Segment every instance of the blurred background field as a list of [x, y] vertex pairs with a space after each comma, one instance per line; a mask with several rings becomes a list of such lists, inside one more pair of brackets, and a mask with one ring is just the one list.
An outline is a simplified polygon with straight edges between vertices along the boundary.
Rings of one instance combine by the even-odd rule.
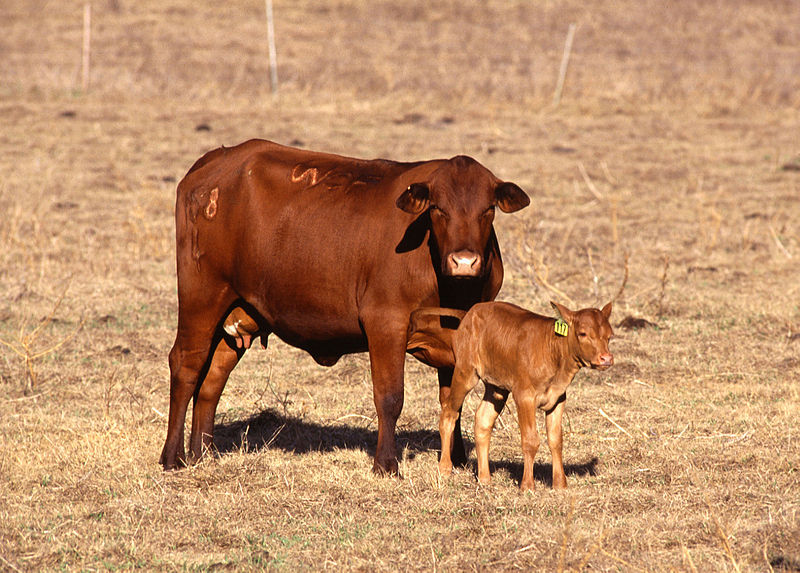
[[[270, 91], [264, 2], [250, 0], [218, 6], [182, 0], [92, 1], [89, 89], [81, 79], [84, 1], [6, 0], [0, 4], [0, 542], [0, 570], [215, 570], [220, 569], [758, 571], [800, 570], [800, 381], [800, 7], [793, 0], [692, 2], [612, 1], [367, 2], [360, 0], [274, 0], [279, 90]], [[468, 154], [530, 193], [532, 206], [496, 222], [507, 272], [501, 298], [547, 314], [551, 298], [579, 308], [614, 300], [616, 366], [606, 373], [581, 372], [568, 393], [565, 455], [570, 490], [551, 492], [547, 448], [538, 455], [536, 493], [519, 495], [522, 460], [514, 406], [504, 413], [492, 442], [493, 486], [477, 489], [473, 463], [446, 483], [437, 478], [438, 416], [435, 374], [409, 357], [400, 434], [403, 480], [373, 478], [370, 470], [376, 432], [367, 355], [348, 356], [330, 370], [272, 338], [268, 350], [251, 349], [231, 376], [217, 414], [217, 455], [188, 470], [164, 474], [157, 463], [167, 424], [169, 351], [176, 321], [173, 204], [176, 184], [196, 158], [209, 149], [253, 137], [353, 156], [412, 160]], [[576, 26], [561, 98], [553, 103], [570, 23]], [[477, 395], [464, 406], [468, 438]], [[629, 316], [655, 326], [618, 327]]]

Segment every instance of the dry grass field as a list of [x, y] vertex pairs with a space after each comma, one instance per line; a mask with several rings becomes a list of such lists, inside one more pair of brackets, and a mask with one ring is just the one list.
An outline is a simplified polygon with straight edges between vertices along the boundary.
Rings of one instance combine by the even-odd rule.
[[[800, 9], [794, 0], [642, 1], [461, 1], [275, 0], [280, 89], [274, 96], [269, 89], [264, 1], [93, 0], [90, 86], [81, 91], [82, 1], [2, 0], [0, 15], [0, 571], [77, 570], [280, 570], [799, 571], [800, 554]], [[347, 356], [331, 369], [318, 366], [309, 356], [271, 338], [268, 349], [252, 348], [232, 375], [218, 408], [216, 455], [189, 469], [164, 474], [157, 462], [166, 432], [169, 352], [176, 322], [173, 203], [176, 183], [202, 152], [255, 137], [354, 156], [410, 160], [468, 154], [530, 192], [532, 207], [495, 223], [508, 272], [499, 298], [548, 314], [551, 298], [579, 308], [614, 300], [615, 367], [604, 373], [581, 371], [568, 394], [564, 448], [569, 490], [551, 490], [549, 453], [543, 445], [536, 462], [537, 491], [519, 494], [522, 459], [514, 404], [500, 418], [490, 453], [495, 479], [490, 487], [477, 487], [474, 461], [447, 481], [437, 477], [438, 413], [436, 374], [408, 357], [405, 408], [399, 422], [402, 479], [377, 478], [369, 471], [377, 434], [367, 355]], [[569, 24], [577, 25], [560, 106], [552, 101]], [[478, 394], [465, 403], [464, 428], [469, 443]]]

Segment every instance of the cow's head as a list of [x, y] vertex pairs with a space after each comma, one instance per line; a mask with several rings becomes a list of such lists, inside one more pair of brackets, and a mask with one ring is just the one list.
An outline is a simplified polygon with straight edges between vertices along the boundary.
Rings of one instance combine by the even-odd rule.
[[486, 256], [496, 207], [507, 213], [518, 211], [529, 204], [530, 200], [526, 193], [513, 183], [501, 181], [473, 158], [458, 156], [446, 162], [432, 173], [427, 181], [412, 183], [397, 199], [396, 204], [401, 210], [414, 214], [421, 214], [427, 210], [430, 215], [432, 237], [441, 258], [441, 273], [446, 276], [472, 278], [481, 276], [487, 271]]
[[595, 308], [585, 309], [574, 312], [560, 304], [550, 301], [557, 313], [568, 325], [567, 335], [573, 355], [583, 364], [595, 369], [604, 370], [613, 365], [614, 361], [613, 356], [609, 349], [609, 341], [613, 334], [612, 328], [609, 322], [612, 306], [611, 301], [600, 310]]

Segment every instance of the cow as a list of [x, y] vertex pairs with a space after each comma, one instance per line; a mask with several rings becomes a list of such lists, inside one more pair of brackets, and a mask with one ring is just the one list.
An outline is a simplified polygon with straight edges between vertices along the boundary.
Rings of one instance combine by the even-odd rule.
[[439, 464], [440, 475], [449, 476], [453, 468], [451, 453], [455, 425], [464, 399], [481, 379], [485, 384], [484, 396], [476, 412], [474, 430], [479, 482], [487, 485], [491, 480], [488, 459], [488, 450], [492, 430], [510, 392], [517, 406], [524, 461], [521, 490], [534, 490], [533, 469], [534, 459], [540, 443], [535, 418], [537, 408], [544, 410], [547, 438], [552, 456], [552, 484], [555, 489], [567, 488], [562, 458], [562, 420], [567, 388], [582, 366], [603, 370], [612, 367], [614, 360], [608, 345], [613, 332], [609, 322], [612, 306], [610, 302], [600, 310], [591, 308], [574, 312], [556, 302], [551, 302], [559, 320], [535, 314], [510, 303], [500, 302], [484, 302], [475, 305], [467, 312], [449, 309], [420, 308], [413, 312], [410, 320], [408, 347], [410, 353], [427, 364], [441, 368], [454, 367], [449, 396], [443, 400], [439, 427], [442, 451]]
[[[465, 309], [480, 301], [493, 300], [502, 284], [503, 266], [493, 224], [496, 208], [511, 214], [530, 204], [529, 196], [514, 183], [501, 181], [480, 163], [466, 156], [410, 163], [381, 160], [364, 160], [292, 148], [264, 140], [250, 140], [234, 147], [214, 149], [198, 159], [178, 185], [175, 211], [178, 297], [177, 336], [169, 355], [170, 399], [167, 434], [160, 461], [166, 470], [197, 461], [212, 444], [216, 408], [230, 372], [256, 337], [264, 345], [271, 332], [289, 344], [307, 351], [319, 364], [331, 366], [344, 354], [368, 351], [378, 423], [378, 438], [372, 471], [382, 474], [397, 474], [396, 423], [404, 402], [404, 362], [410, 313], [420, 306], [437, 305]], [[439, 401], [447, 399], [452, 369], [439, 370]], [[193, 405], [188, 458], [185, 452], [184, 425], [190, 399]], [[461, 453], [454, 457], [466, 461], [457, 427]]]

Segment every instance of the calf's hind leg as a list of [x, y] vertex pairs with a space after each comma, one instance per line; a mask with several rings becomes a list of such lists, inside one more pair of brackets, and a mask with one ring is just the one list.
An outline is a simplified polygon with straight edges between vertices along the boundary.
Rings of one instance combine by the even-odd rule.
[[506, 403], [509, 391], [485, 382], [485, 391], [483, 399], [478, 408], [475, 415], [475, 440], [478, 471], [478, 481], [485, 485], [490, 483], [491, 478], [489, 468], [488, 453], [491, 435], [497, 418], [502, 411]]
[[[456, 419], [452, 437], [451, 460], [454, 465], [461, 466], [465, 465], [467, 460], [465, 447], [463, 441], [461, 426], [461, 410], [459, 406], [458, 415]], [[439, 400], [442, 407], [449, 398], [451, 392], [453, 373], [453, 369], [449, 368], [438, 368], [439, 390]]]
[[523, 475], [520, 486], [522, 491], [535, 489], [533, 473], [534, 465], [534, 460], [540, 444], [540, 440], [536, 426], [535, 413], [536, 415], [536, 401], [534, 396], [525, 391], [522, 395], [513, 394], [518, 410], [518, 417], [520, 429], [524, 462]]
[[439, 465], [439, 471], [442, 476], [447, 476], [451, 474], [453, 465], [452, 456], [454, 431], [459, 420], [461, 407], [466, 396], [475, 386], [479, 379], [473, 368], [461, 368], [457, 365], [454, 371], [449, 393], [443, 401], [439, 424], [441, 444], [441, 455]]

